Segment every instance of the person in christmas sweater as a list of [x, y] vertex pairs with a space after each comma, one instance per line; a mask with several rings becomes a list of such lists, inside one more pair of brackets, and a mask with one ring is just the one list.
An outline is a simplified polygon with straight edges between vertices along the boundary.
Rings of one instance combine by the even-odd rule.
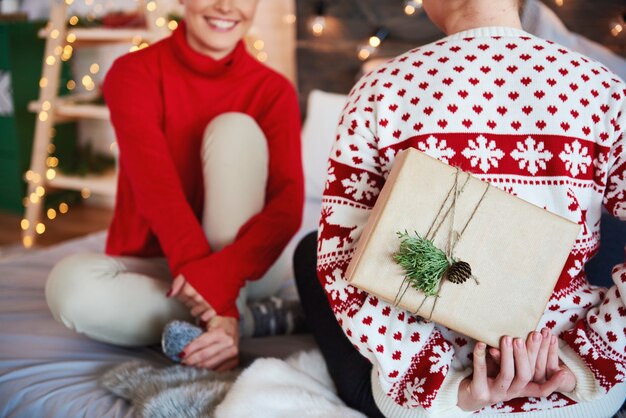
[[103, 89], [120, 148], [117, 202], [106, 245], [106, 255], [80, 254], [61, 261], [52, 271], [46, 287], [47, 301], [55, 317], [69, 327], [101, 341], [130, 346], [158, 343], [165, 323], [173, 319], [194, 318], [206, 324], [208, 330], [185, 349], [183, 363], [206, 368], [230, 368], [237, 364], [240, 313], [245, 305], [245, 291], [259, 297], [276, 292], [281, 284], [270, 277], [246, 287], [246, 281], [261, 279], [299, 227], [303, 203], [303, 179], [300, 155], [300, 116], [296, 93], [290, 82], [249, 55], [242, 39], [253, 22], [258, 0], [182, 0], [185, 19], [171, 36], [143, 50], [120, 57], [107, 74]]
[[[411, 50], [364, 76], [350, 92], [330, 155], [318, 237], [308, 236], [298, 247], [294, 260], [299, 291], [310, 325], [326, 359], [341, 398], [370, 417], [487, 416], [521, 413], [525, 417], [609, 417], [621, 406], [626, 394], [626, 264], [616, 265], [612, 271], [613, 286], [607, 289], [589, 285], [583, 267], [598, 249], [602, 205], [614, 216], [626, 221], [626, 84], [596, 61], [520, 30], [517, 0], [424, 0], [423, 5], [430, 18], [448, 35], [440, 41]], [[348, 284], [345, 274], [359, 238], [398, 151], [411, 147], [459, 168], [518, 197], [583, 225], [536, 331], [523, 340], [503, 336], [499, 347], [491, 348], [433, 322], [427, 321]]]

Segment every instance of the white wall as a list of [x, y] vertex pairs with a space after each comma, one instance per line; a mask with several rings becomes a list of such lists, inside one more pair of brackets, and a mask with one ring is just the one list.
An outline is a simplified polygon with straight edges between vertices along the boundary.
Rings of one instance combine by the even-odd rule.
[[296, 38], [295, 9], [295, 0], [260, 0], [255, 22], [250, 31], [251, 37], [257, 37], [263, 40], [265, 45], [264, 51], [267, 53], [268, 57], [266, 64], [280, 72], [290, 79], [295, 84], [297, 75], [296, 70], [295, 47]]

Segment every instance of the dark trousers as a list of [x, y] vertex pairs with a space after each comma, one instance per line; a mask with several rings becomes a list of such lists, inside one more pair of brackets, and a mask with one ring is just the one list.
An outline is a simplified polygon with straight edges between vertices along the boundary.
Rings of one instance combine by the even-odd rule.
[[371, 363], [358, 352], [342, 331], [332, 311], [325, 293], [317, 277], [316, 265], [317, 257], [317, 233], [313, 232], [305, 237], [299, 244], [294, 255], [294, 269], [297, 286], [308, 325], [325, 359], [328, 369], [337, 389], [339, 397], [350, 407], [359, 411], [371, 418], [384, 418], [374, 402], [370, 383]]

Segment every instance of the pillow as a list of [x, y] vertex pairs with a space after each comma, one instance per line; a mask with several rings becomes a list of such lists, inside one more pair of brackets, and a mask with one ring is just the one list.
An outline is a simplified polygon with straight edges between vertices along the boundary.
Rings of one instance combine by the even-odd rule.
[[347, 100], [347, 96], [339, 94], [325, 92], [318, 90], [312, 90], [309, 95], [307, 105], [307, 114], [302, 131], [302, 156], [305, 180], [305, 192], [307, 198], [320, 200], [324, 189], [327, 172], [327, 164], [330, 152], [335, 139], [336, 131], [342, 110]]

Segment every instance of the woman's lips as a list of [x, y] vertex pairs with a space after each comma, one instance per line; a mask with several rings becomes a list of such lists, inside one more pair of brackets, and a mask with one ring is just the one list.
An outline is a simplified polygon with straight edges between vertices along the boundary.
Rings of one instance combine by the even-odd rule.
[[232, 30], [238, 23], [238, 21], [227, 19], [218, 18], [210, 17], [205, 17], [207, 24], [214, 30], [222, 32], [226, 32]]

